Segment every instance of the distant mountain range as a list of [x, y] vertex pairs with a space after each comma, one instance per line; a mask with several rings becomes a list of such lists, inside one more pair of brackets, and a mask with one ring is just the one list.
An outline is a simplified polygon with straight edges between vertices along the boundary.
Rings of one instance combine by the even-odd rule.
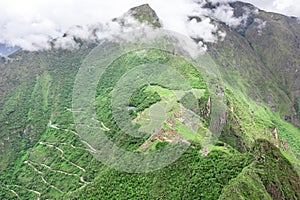
[[14, 53], [15, 52], [21, 48], [17, 47], [11, 47], [5, 44], [1, 43], [0, 44], [0, 57], [1, 55], [4, 56], [8, 56]]

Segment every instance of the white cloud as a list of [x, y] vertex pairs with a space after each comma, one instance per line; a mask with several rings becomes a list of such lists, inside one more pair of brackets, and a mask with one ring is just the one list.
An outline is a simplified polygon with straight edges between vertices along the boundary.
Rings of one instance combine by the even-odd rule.
[[263, 21], [263, 20], [257, 18], [257, 19], [254, 20], [254, 21], [257, 25], [257, 31], [258, 35], [262, 35], [263, 30], [266, 26], [267, 25], [267, 21]]
[[291, 15], [295, 16], [300, 17], [300, 0], [287, 0], [283, 1], [275, 0], [273, 3], [273, 5], [276, 9], [276, 11], [289, 15]]
[[300, 0], [244, 0], [247, 2], [251, 3], [255, 5], [261, 9], [272, 12], [275, 12], [287, 15], [287, 16], [291, 16], [300, 17]]
[[234, 13], [233, 8], [227, 5], [221, 5], [215, 9], [214, 14], [213, 16], [219, 20], [222, 21], [228, 25], [231, 26], [235, 27], [239, 25], [241, 22], [243, 18], [237, 18], [233, 17]]
[[205, 42], [216, 42], [217, 38], [215, 35], [216, 34], [218, 29], [217, 26], [216, 26], [212, 24], [210, 19], [208, 18], [204, 18], [201, 22], [197, 22], [196, 19], [191, 20], [190, 22], [186, 24], [186, 30], [188, 31], [188, 35], [194, 38], [200, 38], [204, 39]]
[[[161, 19], [165, 28], [187, 35], [201, 37], [204, 41], [213, 42], [218, 38], [218, 32], [216, 27], [209, 20], [204, 18], [201, 22], [192, 21], [187, 23], [187, 16], [194, 14], [200, 16], [209, 15], [221, 20], [229, 25], [234, 26], [238, 25], [242, 19], [234, 19], [232, 10], [228, 7], [224, 6], [216, 9], [214, 13], [210, 13], [207, 10], [201, 9], [199, 5], [191, 0], [93, 0], [42, 0], [9, 0], [0, 0], [1, 5], [0, 10], [0, 42], [20, 46], [26, 49], [33, 50], [47, 47], [49, 38], [56, 38], [63, 35], [69, 29], [70, 34], [77, 35], [86, 39], [91, 37], [87, 30], [89, 26], [84, 26], [87, 24], [97, 24], [100, 22], [104, 22], [101, 27], [105, 30], [97, 35], [102, 37], [109, 34], [108, 29], [112, 28], [115, 32], [119, 27], [105, 27], [106, 22], [125, 13], [129, 8], [140, 5], [144, 3], [149, 3]], [[300, 0], [245, 0], [268, 10], [280, 12], [290, 15], [296, 15], [300, 16]], [[72, 46], [70, 38], [59, 39], [60, 45], [67, 44]], [[81, 25], [83, 28], [78, 28], [68, 29], [74, 25]], [[225, 0], [209, 0], [214, 2], [218, 1], [229, 2]]]

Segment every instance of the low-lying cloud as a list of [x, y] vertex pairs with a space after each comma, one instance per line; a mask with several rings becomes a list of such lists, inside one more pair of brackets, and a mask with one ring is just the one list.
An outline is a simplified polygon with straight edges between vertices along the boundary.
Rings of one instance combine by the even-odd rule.
[[[224, 37], [225, 33], [219, 31], [217, 26], [213, 24], [210, 18], [214, 18], [222, 21], [230, 26], [238, 26], [245, 16], [238, 18], [234, 18], [232, 8], [225, 3], [213, 11], [201, 8], [202, 0], [195, 1], [191, 0], [128, 0], [112, 0], [108, 1], [100, 0], [68, 0], [64, 1], [56, 0], [46, 0], [42, 1], [36, 0], [29, 0], [25, 1], [19, 0], [9, 0], [11, 1], [1, 2], [0, 13], [0, 43], [4, 43], [13, 46], [19, 46], [27, 50], [32, 50], [47, 49], [51, 47], [49, 41], [56, 39], [55, 47], [68, 48], [75, 48], [76, 44], [72, 40], [73, 36], [83, 39], [89, 40], [90, 39], [95, 40], [110, 36], [110, 34], [122, 30], [116, 23], [112, 23], [110, 19], [120, 16], [132, 7], [147, 3], [156, 11], [163, 24], [164, 28], [195, 38], [201, 38], [200, 44], [204, 46], [203, 42], [215, 42], [219, 39]], [[271, 2], [265, 0], [261, 1], [255, 0], [247, 0], [268, 9], [281, 10], [292, 13], [300, 12], [300, 7], [295, 4], [295, 0], [287, 0], [283, 1], [275, 0]], [[201, 21], [194, 20], [188, 21], [188, 16], [192, 15], [200, 17]], [[229, 2], [225, 0], [209, 0], [212, 2]], [[66, 33], [65, 37], [61, 37]]]

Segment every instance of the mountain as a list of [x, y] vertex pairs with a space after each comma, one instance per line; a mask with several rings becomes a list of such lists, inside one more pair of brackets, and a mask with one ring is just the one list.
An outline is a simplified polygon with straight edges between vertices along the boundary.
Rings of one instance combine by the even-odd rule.
[[[226, 32], [229, 34], [233, 33], [235, 35], [231, 38], [230, 36], [226, 38], [223, 44], [219, 43], [218, 45], [227, 46], [228, 42], [226, 39], [233, 40], [233, 43], [238, 43], [244, 49], [250, 50], [245, 54], [253, 55], [256, 67], [250, 67], [246, 64], [239, 67], [245, 67], [237, 71], [247, 70], [241, 73], [241, 77], [247, 73], [247, 77], [251, 76], [250, 70], [259, 70], [263, 77], [260, 77], [257, 81], [257, 87], [265, 87], [260, 89], [265, 101], [274, 112], [279, 111], [283, 119], [284, 119], [296, 125], [299, 125], [299, 111], [298, 107], [299, 101], [299, 78], [298, 74], [299, 68], [299, 33], [299, 21], [297, 18], [289, 17], [274, 13], [268, 13], [263, 11], [259, 11], [258, 14], [251, 14], [248, 18], [246, 24]], [[241, 6], [248, 9], [253, 9], [252, 5], [237, 2], [231, 4], [235, 9], [236, 16], [237, 15]], [[259, 75], [255, 71], [254, 80]], [[238, 38], [233, 38], [234, 36], [238, 36]], [[239, 57], [244, 55], [235, 55]], [[250, 94], [255, 91], [249, 91]], [[273, 85], [277, 83], [277, 87]], [[234, 33], [240, 33], [237, 35]]]
[[[92, 58], [99, 42], [107, 50], [113, 47], [103, 41], [88, 41], [66, 33], [62, 38], [71, 38], [78, 48], [71, 49], [55, 48], [58, 39], [51, 41], [52, 49], [32, 52], [20, 50], [0, 61], [0, 181], [0, 199], [208, 199], [300, 199], [300, 108], [300, 60], [300, 24], [298, 19], [260, 10], [250, 4], [239, 2], [232, 2], [228, 4], [233, 10], [234, 16], [243, 19], [239, 25], [233, 26], [213, 16], [207, 16], [226, 36], [217, 42], [207, 44], [207, 53], [216, 64], [204, 64], [204, 69], [215, 73], [213, 65], [218, 72], [216, 77], [206, 77], [204, 73], [197, 71], [195, 65], [176, 51], [165, 51], [154, 48], [139, 49], [125, 52], [110, 64], [98, 84], [94, 102], [96, 115], [101, 122], [101, 129], [109, 139], [123, 149], [149, 154], [162, 151], [167, 146], [171, 146], [179, 142], [190, 145], [179, 159], [163, 168], [145, 173], [135, 173], [123, 172], [107, 166], [94, 157], [94, 148], [104, 145], [92, 137], [87, 141], [83, 140], [76, 126], [76, 113], [81, 111], [74, 109], [73, 92], [83, 65], [87, 58]], [[112, 98], [117, 84], [126, 85], [122, 78], [129, 75], [131, 82], [144, 75], [133, 70], [140, 65], [148, 66], [153, 63], [157, 66], [172, 66], [192, 86], [187, 90], [177, 74], [168, 74], [172, 71], [167, 68], [149, 77], [164, 80], [170, 76], [177, 77], [177, 82], [165, 82], [167, 86], [144, 83], [127, 92], [132, 92], [127, 107], [131, 122], [140, 127], [149, 129], [149, 118], [159, 120], [163, 109], [167, 118], [155, 135], [144, 138], [137, 138], [122, 131], [113, 112]], [[158, 31], [163, 25], [154, 10], [147, 4], [130, 9], [125, 15], [112, 20], [124, 26], [128, 26], [126, 17], [130, 16]], [[214, 109], [220, 107], [212, 102], [217, 95], [226, 98], [225, 107], [226, 113], [219, 118], [216, 129], [220, 128], [220, 135], [212, 146], [212, 151], [206, 153], [205, 149], [206, 131], [214, 120]], [[188, 113], [189, 120], [198, 115], [197, 127], [200, 127], [192, 137], [189, 133], [193, 127], [193, 120], [186, 123], [180, 113]], [[207, 3], [201, 6], [213, 11], [223, 4]], [[222, 86], [211, 89], [210, 85], [222, 80]], [[187, 20], [201, 21], [201, 17], [192, 15]], [[104, 58], [110, 59], [110, 54], [114, 55], [114, 51], [108, 52]], [[118, 100], [123, 104], [123, 96], [119, 95]], [[194, 37], [193, 41], [198, 42], [203, 39]], [[92, 63], [88, 71], [92, 70], [96, 63]], [[153, 108], [158, 114], [151, 116]], [[131, 165], [143, 164], [142, 160]], [[92, 34], [97, 29], [91, 29]]]
[[8, 56], [12, 54], [18, 50], [20, 49], [17, 47], [11, 47], [5, 44], [0, 43], [0, 55], [4, 56]]

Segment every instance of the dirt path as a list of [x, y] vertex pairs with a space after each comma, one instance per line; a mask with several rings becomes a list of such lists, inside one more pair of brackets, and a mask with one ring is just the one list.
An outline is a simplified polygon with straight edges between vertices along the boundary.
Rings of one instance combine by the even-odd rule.
[[61, 154], [61, 158], [77, 168], [84, 172], [86, 172], [86, 170], [82, 167], [65, 158], [64, 155], [64, 151], [60, 148], [56, 146], [55, 147], [53, 143], [41, 142], [39, 144], [48, 146], [49, 147], [57, 149]]
[[44, 177], [42, 176], [43, 172], [40, 171], [33, 166], [33, 164], [39, 165], [43, 166], [42, 165], [31, 161], [26, 161], [23, 163], [28, 164], [32, 169], [33, 167], [33, 170], [39, 174], [43, 182], [47, 185], [53, 188], [59, 192], [62, 193], [64, 192], [62, 191], [53, 185], [52, 185], [46, 181]]
[[38, 200], [41, 198], [39, 198], [41, 195], [41, 193], [37, 191], [30, 189], [27, 188], [23, 186], [17, 185], [7, 185], [7, 187], [13, 186], [14, 187], [22, 188], [26, 190], [34, 193], [39, 196], [38, 199]]
[[20, 197], [14, 190], [10, 189], [9, 189], [18, 199], [22, 199]]

